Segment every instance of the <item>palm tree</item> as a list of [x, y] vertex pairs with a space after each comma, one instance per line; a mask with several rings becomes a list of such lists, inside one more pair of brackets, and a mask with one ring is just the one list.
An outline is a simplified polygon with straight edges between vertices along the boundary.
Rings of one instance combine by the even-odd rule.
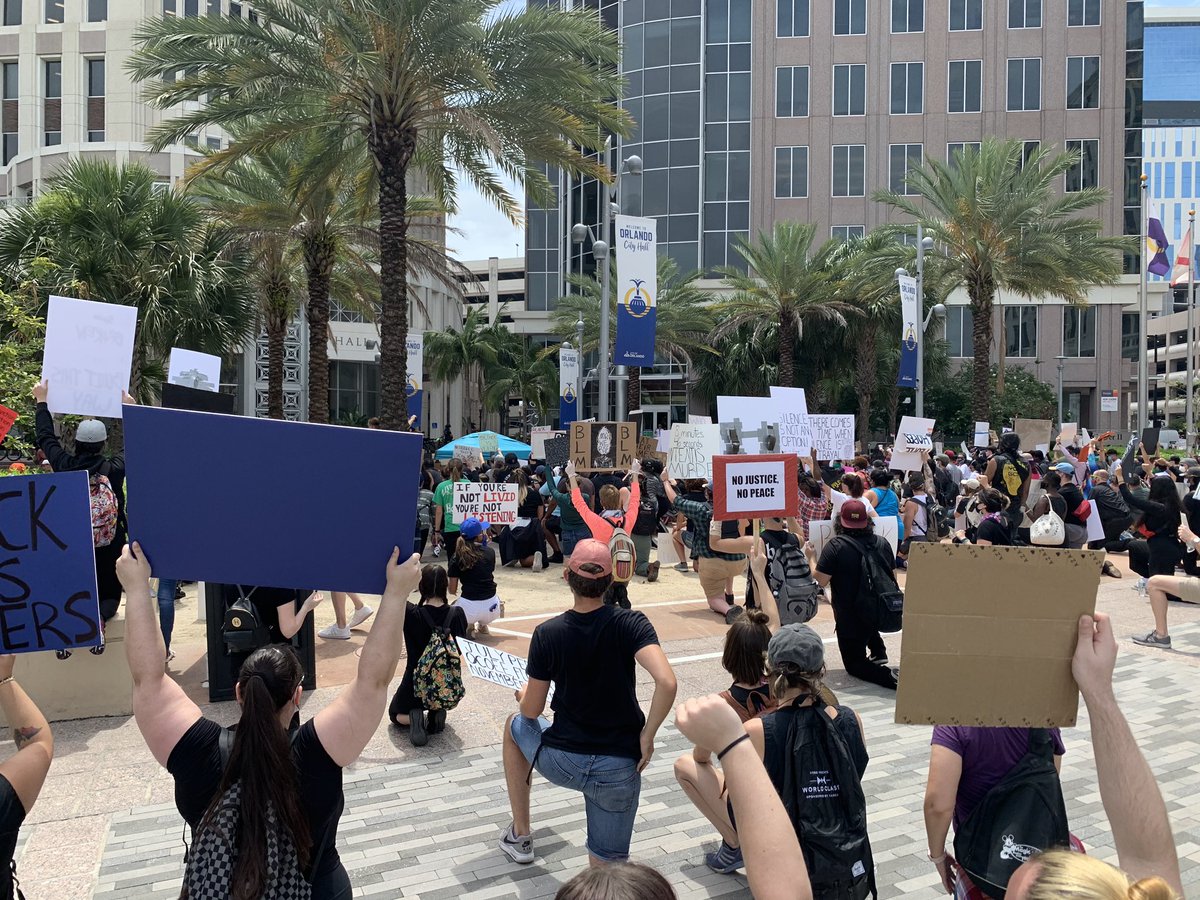
[[775, 338], [774, 323], [765, 323], [761, 328], [748, 324], [739, 326], [716, 339], [713, 345], [714, 353], [697, 355], [693, 393], [711, 406], [719, 395], [746, 396], [766, 396], [770, 386], [778, 384], [778, 360], [771, 351]]
[[760, 233], [756, 244], [738, 236], [735, 247], [748, 264], [749, 273], [728, 265], [718, 269], [734, 296], [719, 305], [719, 314], [725, 318], [718, 331], [719, 336], [746, 324], [754, 326], [755, 337], [766, 337], [762, 330], [769, 324], [775, 326], [779, 378], [782, 386], [795, 386], [795, 347], [806, 321], [844, 326], [847, 316], [857, 312], [853, 306], [838, 297], [834, 268], [841, 241], [827, 240], [813, 255], [809, 256], [816, 226], [792, 221], [779, 221], [771, 233]]
[[[703, 274], [698, 271], [680, 273], [674, 259], [660, 255], [657, 260], [657, 283], [655, 353], [690, 368], [699, 353], [712, 354], [712, 332], [715, 325], [710, 294], [697, 284]], [[599, 345], [599, 316], [601, 285], [596, 277], [573, 274], [567, 279], [574, 292], [560, 298], [550, 318], [553, 332], [564, 339], [575, 340], [580, 315], [584, 322], [583, 353], [595, 352]], [[641, 368], [630, 367], [627, 388], [627, 409], [634, 410], [641, 407]], [[615, 276], [610, 279], [610, 321], [616, 322], [618, 282]], [[610, 333], [610, 354], [615, 346], [616, 334], [614, 328]]]
[[520, 200], [507, 191], [497, 171], [516, 179], [538, 200], [548, 203], [552, 190], [543, 167], [608, 179], [606, 162], [585, 151], [602, 145], [606, 133], [628, 134], [631, 119], [610, 98], [621, 96], [618, 42], [592, 9], [569, 11], [533, 4], [520, 11], [501, 11], [497, 0], [255, 0], [256, 21], [222, 17], [147, 18], [135, 34], [141, 46], [129, 65], [136, 79], [146, 81], [151, 102], [164, 109], [191, 100], [196, 107], [152, 130], [151, 142], [158, 150], [209, 124], [239, 129], [240, 139], [218, 155], [230, 159], [297, 137], [311, 137], [324, 146], [323, 160], [340, 160], [351, 143], [365, 140], [378, 176], [381, 299], [382, 425], [399, 429], [406, 419], [406, 342], [408, 327], [407, 195], [410, 175], [425, 180], [433, 197], [448, 211], [454, 211], [458, 173], [515, 220], [520, 214]]
[[424, 350], [434, 380], [445, 384], [462, 376], [479, 402], [479, 427], [482, 428], [487, 407], [487, 375], [499, 362], [502, 351], [508, 347], [513, 336], [506, 327], [498, 323], [488, 324], [486, 306], [475, 305], [468, 308], [461, 328], [450, 327], [443, 331], [425, 332]]
[[207, 219], [201, 204], [158, 182], [152, 170], [139, 165], [118, 166], [104, 161], [73, 159], [49, 180], [48, 190], [29, 205], [9, 210], [0, 229], [0, 270], [10, 285], [36, 283], [41, 291], [134, 306], [139, 310], [130, 390], [141, 400], [151, 400], [158, 390], [149, 377], [162, 371], [171, 347], [179, 346], [224, 356], [240, 351], [251, 331], [255, 315], [248, 256], [241, 240], [230, 227]]
[[[511, 339], [499, 351], [497, 364], [489, 368], [484, 398], [486, 405], [500, 412], [502, 429], [507, 422], [509, 399], [516, 398], [523, 402], [527, 411], [543, 413], [556, 409], [558, 390], [558, 371], [552, 360], [539, 352], [525, 339], [512, 334]], [[523, 435], [527, 438], [534, 420], [527, 413], [522, 422]]]
[[953, 165], [929, 157], [924, 166], [910, 170], [905, 183], [914, 196], [878, 191], [874, 198], [901, 211], [936, 241], [928, 265], [942, 270], [948, 290], [965, 286], [974, 318], [973, 414], [985, 421], [992, 403], [989, 373], [993, 303], [997, 290], [1009, 290], [1029, 298], [1060, 297], [1072, 304], [1085, 305], [1091, 286], [1114, 284], [1120, 279], [1122, 252], [1134, 249], [1134, 239], [1102, 235], [1100, 220], [1077, 215], [1107, 201], [1108, 191], [1096, 187], [1060, 194], [1056, 190], [1061, 178], [1079, 161], [1079, 154], [1040, 149], [1026, 158], [1021, 140], [986, 139], [977, 152], [969, 149], [957, 155]]

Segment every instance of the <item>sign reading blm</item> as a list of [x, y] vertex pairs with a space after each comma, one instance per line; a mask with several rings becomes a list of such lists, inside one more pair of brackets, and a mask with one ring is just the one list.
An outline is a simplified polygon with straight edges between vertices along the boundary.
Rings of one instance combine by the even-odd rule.
[[765, 454], [752, 456], [719, 455], [713, 458], [713, 487], [714, 519], [721, 520], [742, 518], [789, 517], [798, 515], [799, 497], [797, 486], [798, 457], [793, 454]]
[[0, 653], [14, 653], [100, 645], [99, 611], [88, 477], [86, 471], [0, 478]]
[[579, 472], [628, 471], [637, 453], [637, 430], [632, 422], [588, 422], [576, 421], [571, 424], [571, 458]]

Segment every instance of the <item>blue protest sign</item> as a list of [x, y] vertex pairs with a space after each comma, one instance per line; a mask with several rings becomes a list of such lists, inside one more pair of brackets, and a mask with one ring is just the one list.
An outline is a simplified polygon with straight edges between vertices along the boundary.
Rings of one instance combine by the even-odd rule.
[[99, 613], [89, 487], [87, 472], [0, 477], [0, 653], [15, 653], [100, 645]]
[[144, 407], [127, 406], [124, 411], [130, 535], [142, 544], [155, 574], [170, 578], [273, 587], [383, 593], [385, 566], [393, 546], [399, 546], [403, 558], [412, 552], [416, 522], [416, 501], [423, 445], [421, 435]]

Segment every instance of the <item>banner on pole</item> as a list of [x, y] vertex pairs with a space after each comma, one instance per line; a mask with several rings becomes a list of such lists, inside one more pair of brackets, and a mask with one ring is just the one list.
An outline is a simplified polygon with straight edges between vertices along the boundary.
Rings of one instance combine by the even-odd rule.
[[564, 428], [577, 419], [577, 385], [579, 377], [580, 365], [579, 351], [575, 349], [569, 349], [564, 347], [559, 350], [560, 358], [560, 408], [559, 412], [560, 420], [560, 427]]
[[917, 388], [919, 374], [917, 370], [918, 358], [918, 343], [920, 339], [920, 304], [918, 296], [916, 279], [912, 276], [897, 274], [897, 281], [900, 289], [902, 319], [900, 360], [897, 387]]
[[616, 345], [614, 364], [635, 367], [650, 367], [654, 365], [657, 283], [656, 223], [654, 219], [619, 215], [615, 217], [616, 231], [615, 253], [618, 284], [617, 294]]
[[407, 409], [409, 417], [416, 416], [419, 424], [422, 418], [423, 388], [423, 332], [409, 332], [407, 339], [407, 360], [406, 364], [407, 376], [405, 391], [407, 399]]

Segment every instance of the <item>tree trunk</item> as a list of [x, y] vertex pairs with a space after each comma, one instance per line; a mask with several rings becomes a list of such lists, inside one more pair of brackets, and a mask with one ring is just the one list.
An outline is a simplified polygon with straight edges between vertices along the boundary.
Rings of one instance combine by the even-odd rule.
[[[407, 238], [408, 222], [406, 214], [407, 193], [406, 176], [417, 138], [416, 130], [378, 123], [368, 134], [369, 145], [379, 174], [379, 193], [381, 377], [381, 428], [401, 431], [407, 424], [407, 346], [408, 326]], [[374, 114], [383, 115], [383, 110], [373, 110]]]
[[329, 364], [328, 347], [331, 275], [336, 259], [336, 242], [326, 229], [311, 224], [303, 239], [308, 294], [306, 315], [309, 328], [308, 379], [308, 422], [329, 424]]
[[640, 368], [636, 367], [627, 367], [628, 376], [626, 405], [627, 413], [640, 408], [641, 404], [641, 379]]
[[871, 411], [877, 379], [876, 343], [877, 337], [877, 325], [869, 322], [857, 343], [857, 350], [855, 364], [855, 392], [858, 399], [859, 409], [857, 423], [857, 438], [865, 449], [867, 445]]
[[284, 419], [283, 392], [285, 344], [287, 321], [286, 311], [271, 311], [265, 316], [265, 322], [268, 350], [268, 416], [273, 419]]
[[778, 370], [780, 385], [786, 387], [791, 387], [795, 386], [794, 375], [794, 356], [797, 337], [797, 331], [794, 320], [790, 314], [786, 313], [780, 316], [778, 336], [778, 349], [779, 359]]
[[972, 408], [972, 413], [976, 421], [991, 421], [992, 389], [990, 374], [990, 353], [992, 338], [992, 312], [994, 291], [991, 285], [985, 282], [968, 284], [968, 293], [973, 314]]

